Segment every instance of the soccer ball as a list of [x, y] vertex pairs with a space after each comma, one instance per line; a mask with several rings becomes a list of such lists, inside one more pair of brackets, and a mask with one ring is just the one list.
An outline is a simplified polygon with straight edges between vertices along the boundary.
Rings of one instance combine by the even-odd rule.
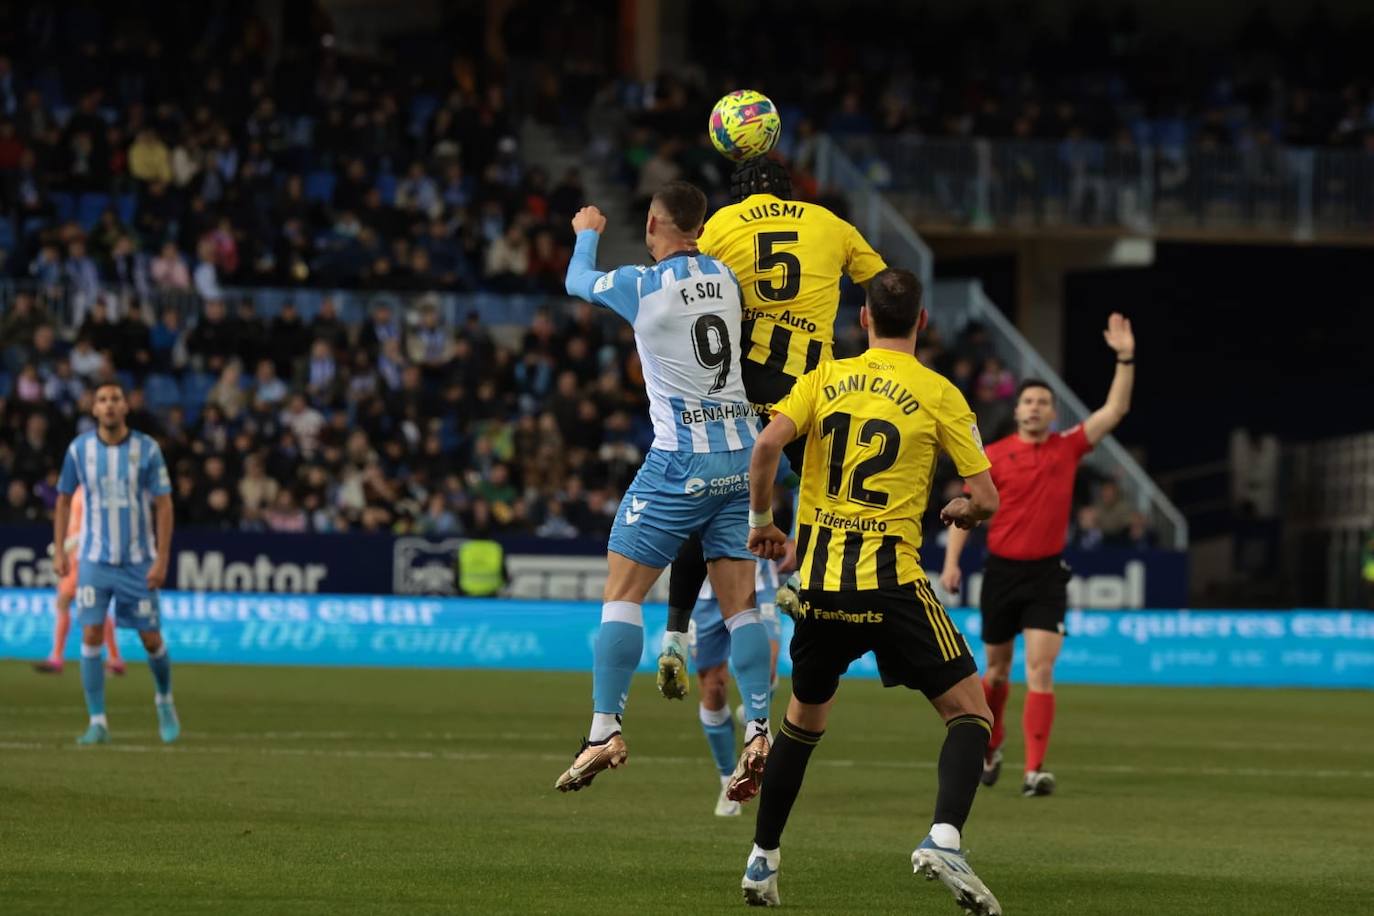
[[722, 155], [737, 162], [764, 155], [775, 146], [780, 135], [781, 125], [780, 117], [772, 101], [759, 92], [751, 90], [737, 90], [722, 97], [714, 106], [710, 116], [709, 133], [712, 144]]

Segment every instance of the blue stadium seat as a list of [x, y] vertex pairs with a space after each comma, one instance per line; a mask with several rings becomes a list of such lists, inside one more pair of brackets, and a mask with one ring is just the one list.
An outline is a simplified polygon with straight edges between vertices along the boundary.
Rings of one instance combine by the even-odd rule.
[[408, 132], [412, 136], [419, 137], [423, 135], [428, 123], [440, 106], [441, 101], [438, 95], [423, 93], [413, 97], [410, 104]]
[[13, 380], [10, 374], [6, 371], [0, 369], [0, 397], [8, 397], [11, 392]]
[[95, 227], [104, 211], [111, 207], [112, 201], [109, 195], [102, 193], [84, 193], [78, 199], [76, 218], [83, 228], [89, 232]]
[[59, 223], [64, 223], [74, 218], [76, 207], [75, 195], [68, 192], [52, 192], [51, 198], [54, 205], [56, 217]]
[[175, 378], [169, 375], [161, 374], [153, 374], [148, 377], [145, 386], [145, 394], [149, 408], [155, 411], [162, 411], [181, 404], [182, 398], [179, 384]]
[[306, 198], [312, 202], [329, 203], [332, 199], [336, 178], [334, 173], [325, 171], [310, 172], [305, 176], [304, 185], [304, 193]]
[[392, 206], [395, 200], [398, 179], [394, 174], [388, 173], [383, 173], [378, 176], [376, 185], [381, 197], [382, 203], [387, 206]]
[[0, 218], [0, 249], [10, 253], [14, 251], [18, 240], [15, 231], [14, 220], [8, 214]]
[[184, 378], [181, 390], [181, 401], [189, 416], [193, 410], [198, 414], [209, 393], [215, 382], [214, 376], [201, 372], [191, 372]]
[[137, 387], [133, 374], [130, 372], [121, 370], [115, 372], [116, 378], [126, 391], [131, 390]]
[[132, 225], [136, 215], [137, 207], [137, 196], [131, 193], [115, 196], [115, 206], [120, 222], [127, 226]]

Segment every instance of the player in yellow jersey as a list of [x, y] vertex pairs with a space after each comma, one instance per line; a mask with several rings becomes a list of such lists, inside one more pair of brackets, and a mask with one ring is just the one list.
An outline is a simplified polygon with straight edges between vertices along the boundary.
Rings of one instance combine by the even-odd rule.
[[921, 689], [948, 727], [938, 764], [939, 782], [932, 827], [911, 856], [916, 872], [942, 879], [965, 910], [985, 916], [1001, 913], [999, 904], [960, 852], [960, 836], [978, 785], [993, 720], [968, 646], [933, 592], [920, 563], [921, 528], [939, 452], [950, 454], [971, 495], [951, 500], [941, 512], [941, 521], [967, 530], [992, 516], [999, 503], [974, 416], [959, 388], [915, 359], [915, 341], [925, 322], [920, 283], [908, 270], [888, 269], [873, 277], [861, 317], [870, 345], [860, 357], [823, 363], [796, 383], [789, 395], [774, 406], [772, 421], [757, 440], [751, 462], [750, 549], [761, 558], [776, 558], [784, 549], [785, 535], [772, 522], [773, 479], [784, 446], [805, 435], [806, 453], [801, 485], [797, 541], [802, 587], [792, 643], [792, 698], [775, 744], [758, 748], [768, 757], [754, 840], [741, 887], [750, 904], [776, 906], [780, 836], [803, 780], [810, 753], [821, 738], [841, 675], [863, 653], [874, 651], [883, 685]]
[[[834, 328], [839, 304], [839, 285], [843, 275], [862, 286], [887, 266], [856, 228], [819, 204], [792, 200], [790, 175], [780, 162], [760, 156], [742, 163], [730, 179], [734, 203], [720, 209], [708, 220], [698, 241], [699, 249], [725, 263], [738, 279], [744, 313], [739, 345], [745, 394], [765, 418], [774, 404], [788, 395], [797, 379], [833, 357]], [[685, 541], [670, 570], [668, 626], [659, 663], [659, 688], [668, 698], [683, 698], [687, 692], [685, 669], [688, 624], [707, 570], [696, 538]], [[786, 451], [793, 472], [801, 473], [805, 442], [790, 443]], [[791, 607], [790, 588], [779, 591], [780, 607]]]

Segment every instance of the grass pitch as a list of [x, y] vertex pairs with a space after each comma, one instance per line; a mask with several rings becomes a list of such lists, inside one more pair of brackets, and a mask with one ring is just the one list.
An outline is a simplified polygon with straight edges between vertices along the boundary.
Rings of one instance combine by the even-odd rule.
[[[696, 718], [696, 704], [659, 699], [648, 676], [637, 678], [628, 711], [629, 765], [566, 797], [551, 789], [589, 719], [590, 675], [180, 666], [174, 676], [184, 738], [170, 749], [157, 742], [149, 676], [139, 663], [108, 687], [113, 746], [79, 750], [72, 744], [85, 720], [76, 665], [57, 678], [38, 677], [24, 663], [0, 663], [0, 913], [688, 913], [743, 912], [737, 886], [752, 835], [753, 805], [737, 820], [712, 816], [718, 785]], [[1294, 914], [1371, 912], [1374, 827], [1374, 694], [1295, 691], [1063, 688], [1050, 758], [1061, 792], [1048, 800], [1018, 797], [1022, 689], [1013, 691], [1004, 782], [980, 793], [964, 837], [975, 866], [1011, 914]], [[948, 892], [911, 875], [907, 857], [929, 825], [941, 728], [920, 695], [848, 680], [785, 837], [780, 889], [784, 907], [806, 913], [958, 913]]]

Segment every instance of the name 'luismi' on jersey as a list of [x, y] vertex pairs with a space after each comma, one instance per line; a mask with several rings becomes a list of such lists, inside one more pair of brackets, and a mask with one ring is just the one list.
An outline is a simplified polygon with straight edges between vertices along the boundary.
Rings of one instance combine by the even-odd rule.
[[939, 452], [949, 453], [962, 477], [988, 470], [974, 415], [958, 388], [909, 354], [874, 347], [854, 358], [826, 363], [801, 378], [774, 411], [790, 417], [807, 440], [798, 517], [797, 552], [804, 587], [829, 591], [896, 587], [926, 578], [920, 566], [921, 521], [926, 509]]
[[699, 242], [700, 249], [727, 264], [740, 282], [743, 308], [744, 359], [796, 378], [831, 359], [840, 280], [846, 274], [856, 283], [865, 283], [886, 266], [854, 227], [818, 204], [786, 200], [767, 194], [757, 194], [718, 210], [707, 222]]

